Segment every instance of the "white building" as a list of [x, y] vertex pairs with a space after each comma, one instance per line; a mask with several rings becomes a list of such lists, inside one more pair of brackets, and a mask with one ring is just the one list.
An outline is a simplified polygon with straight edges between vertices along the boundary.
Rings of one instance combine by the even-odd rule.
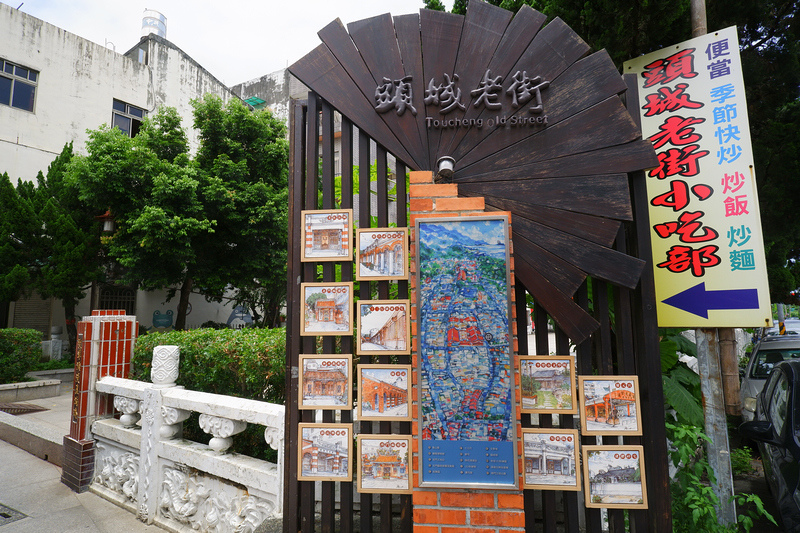
[[192, 116], [190, 100], [208, 93], [216, 94], [226, 101], [236, 96], [223, 84], [174, 44], [154, 34], [149, 34], [126, 53], [121, 54], [73, 34], [4, 4], [0, 3], [0, 59], [4, 69], [0, 77], [0, 160], [11, 178], [34, 179], [39, 171], [44, 171], [66, 143], [73, 141], [75, 152], [84, 153], [87, 129], [96, 129], [102, 124], [112, 124], [134, 134], [142, 117], [163, 105], [176, 108], [188, 129], [191, 146], [196, 146], [196, 133], [191, 130]]
[[[191, 100], [209, 93], [217, 95], [225, 101], [238, 96], [179, 48], [162, 37], [145, 30], [139, 44], [122, 54], [87, 40], [0, 2], [0, 159], [0, 173], [7, 172], [11, 179], [35, 180], [39, 171], [44, 172], [66, 143], [73, 142], [75, 153], [85, 153], [86, 131], [107, 123], [135, 135], [142, 118], [161, 106], [175, 107], [182, 118], [193, 150], [197, 147], [197, 134], [191, 127], [193, 122]], [[99, 287], [77, 309], [78, 315], [89, 315], [92, 309], [123, 308], [136, 315], [143, 327], [168, 330], [178, 299], [165, 303], [164, 292], [138, 292], [129, 287]], [[61, 302], [33, 298], [22, 302], [0, 303], [0, 327], [27, 327], [37, 329], [48, 335], [52, 328], [66, 325]], [[227, 305], [210, 304], [198, 295], [193, 295], [186, 327], [196, 327], [209, 320], [239, 324], [248, 318]], [[280, 111], [286, 112], [288, 106], [285, 101]], [[288, 100], [282, 90], [276, 94]]]

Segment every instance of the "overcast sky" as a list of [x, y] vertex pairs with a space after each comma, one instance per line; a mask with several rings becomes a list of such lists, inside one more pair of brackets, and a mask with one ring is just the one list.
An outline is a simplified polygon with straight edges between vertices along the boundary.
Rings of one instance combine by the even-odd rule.
[[[289, 1], [220, 0], [214, 2], [207, 0], [26, 0], [4, 0], [11, 6], [82, 37], [124, 53], [138, 43], [141, 34], [142, 18], [145, 9], [157, 10], [167, 18], [167, 38], [215, 76], [229, 86], [285, 68], [320, 44], [317, 32], [337, 17], [345, 24], [385, 13], [396, 15], [415, 13], [424, 5], [422, 0], [316, 0]], [[452, 0], [446, 0], [445, 5], [452, 6]]]

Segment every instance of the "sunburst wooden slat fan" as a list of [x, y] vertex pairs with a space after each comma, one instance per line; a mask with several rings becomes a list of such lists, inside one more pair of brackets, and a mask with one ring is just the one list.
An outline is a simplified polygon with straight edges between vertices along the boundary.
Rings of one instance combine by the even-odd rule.
[[[487, 208], [511, 211], [517, 277], [575, 343], [586, 339], [599, 324], [571, 299], [588, 275], [630, 288], [636, 287], [645, 262], [612, 249], [622, 223], [633, 219], [626, 173], [658, 165], [652, 145], [644, 139], [619, 98], [626, 86], [605, 50], [591, 53], [588, 45], [559, 18], [544, 24], [545, 16], [525, 5], [516, 15], [481, 1], [471, 1], [466, 17], [423, 9], [419, 15], [379, 16], [351, 23], [346, 29], [338, 19], [318, 32], [324, 43], [290, 67], [289, 71], [407, 165], [414, 170], [434, 170], [441, 157], [454, 159], [453, 183], [458, 183], [461, 196], [484, 196]], [[540, 107], [531, 110], [533, 101], [516, 106], [515, 87], [536, 78]], [[382, 108], [381, 91], [398, 91], [396, 109]], [[457, 119], [454, 127], [441, 127], [441, 120]], [[431, 96], [447, 97], [448, 106]]]

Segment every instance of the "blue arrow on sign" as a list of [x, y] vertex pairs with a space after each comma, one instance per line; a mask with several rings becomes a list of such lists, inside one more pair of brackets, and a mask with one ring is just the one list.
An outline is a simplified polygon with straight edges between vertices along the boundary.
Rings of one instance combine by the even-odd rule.
[[664, 303], [703, 318], [708, 319], [708, 310], [725, 310], [758, 309], [758, 289], [732, 289], [707, 291], [703, 282], [693, 286], [662, 301]]

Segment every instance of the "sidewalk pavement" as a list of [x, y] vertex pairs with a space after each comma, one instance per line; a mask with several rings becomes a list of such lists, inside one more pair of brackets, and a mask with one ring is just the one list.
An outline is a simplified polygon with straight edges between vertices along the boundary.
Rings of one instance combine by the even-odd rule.
[[[60, 481], [61, 468], [0, 439], [0, 526], [2, 533], [76, 533], [164, 532], [161, 528], [143, 524], [131, 513], [91, 492], [79, 494], [73, 492]], [[3, 423], [34, 430], [39, 434], [58, 435], [62, 436], [69, 433], [71, 391], [68, 384], [62, 387], [66, 392], [57, 397], [21, 402], [46, 407], [47, 411], [14, 416], [0, 413]]]

